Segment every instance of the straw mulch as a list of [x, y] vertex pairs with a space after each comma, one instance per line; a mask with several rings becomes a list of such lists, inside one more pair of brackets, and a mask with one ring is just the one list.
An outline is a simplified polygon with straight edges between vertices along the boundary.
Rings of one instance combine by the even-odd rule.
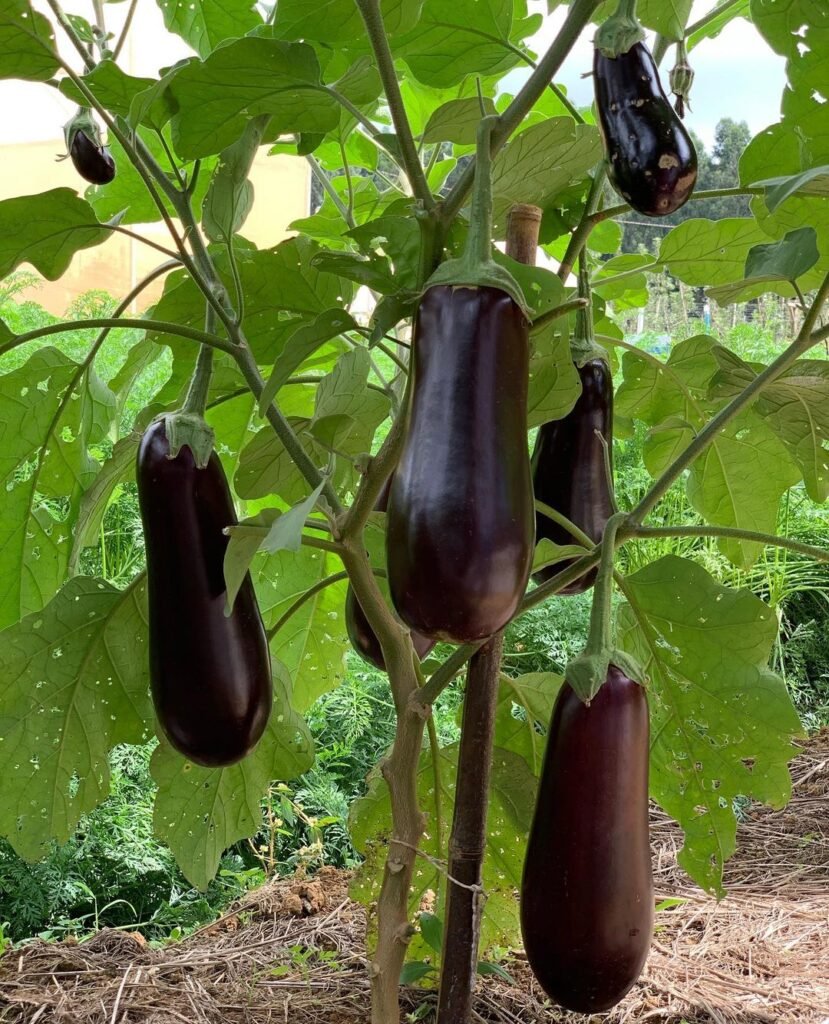
[[[341, 1024], [367, 1023], [369, 997], [364, 955], [364, 913], [347, 897], [348, 874], [326, 868], [314, 879], [273, 882], [215, 923], [178, 944], [151, 950], [140, 936], [107, 930], [80, 944], [36, 942], [6, 954], [0, 961], [0, 1021], [15, 1024]], [[728, 897], [719, 904], [699, 891], [675, 864], [679, 830], [656, 811], [652, 820], [658, 897], [677, 897], [684, 902], [659, 913], [652, 952], [641, 981], [614, 1012], [599, 1018], [609, 1024], [646, 1021], [727, 1024], [829, 1024], [829, 732], [810, 740], [792, 767], [795, 797], [783, 813], [755, 807], [740, 828], [738, 852], [727, 869]], [[514, 987], [494, 977], [482, 980], [477, 993], [476, 1020], [494, 1024], [576, 1024], [589, 1018], [559, 1013], [545, 1003], [521, 956], [506, 965], [517, 983]], [[405, 999], [407, 1012], [433, 1000], [433, 993], [409, 989]]]

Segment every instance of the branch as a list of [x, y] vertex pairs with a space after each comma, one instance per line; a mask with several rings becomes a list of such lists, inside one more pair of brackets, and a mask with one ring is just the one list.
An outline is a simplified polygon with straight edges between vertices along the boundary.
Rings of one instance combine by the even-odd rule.
[[80, 56], [87, 71], [91, 71], [95, 66], [95, 62], [91, 53], [83, 43], [56, 0], [46, 0], [50, 8], [72, 44]]
[[226, 340], [197, 329], [169, 322], [150, 319], [140, 319], [113, 317], [95, 318], [52, 324], [16, 336], [0, 348], [0, 356], [29, 341], [42, 337], [89, 328], [132, 329], [170, 334], [186, 338], [225, 352], [233, 352], [234, 346]]
[[[557, 73], [576, 41], [602, 0], [574, 0], [558, 35], [545, 55], [539, 62], [534, 72], [499, 118], [492, 136], [492, 152], [493, 156], [500, 150], [539, 98]], [[440, 215], [445, 224], [452, 221], [463, 205], [474, 180], [476, 163], [472, 159], [441, 206]]]
[[[689, 201], [703, 201], [718, 198], [760, 196], [764, 195], [766, 190], [760, 187], [737, 186], [728, 188], [698, 191], [689, 196]], [[591, 219], [594, 225], [606, 220], [611, 219], [633, 211], [628, 204], [621, 204], [616, 206], [607, 208], [593, 213]]]
[[744, 529], [706, 525], [692, 526], [643, 527], [623, 528], [625, 535], [640, 539], [667, 537], [720, 537], [757, 542], [766, 546], [772, 546], [787, 549], [822, 562], [829, 562], [829, 550], [787, 538]]
[[691, 25], [686, 27], [685, 32], [685, 38], [688, 38], [705, 27], [714, 20], [721, 14], [737, 4], [741, 0], [723, 0], [723, 2], [716, 6], [707, 14]]
[[603, 160], [595, 169], [591, 186], [586, 201], [582, 217], [575, 231], [571, 237], [558, 271], [558, 276], [561, 281], [565, 282], [585, 246], [594, 226], [592, 216], [601, 197], [607, 172], [606, 164]]
[[398, 78], [383, 21], [379, 0], [356, 0], [366, 28], [368, 38], [373, 50], [397, 137], [405, 170], [415, 195], [428, 211], [435, 208], [435, 202], [426, 180], [424, 170], [419, 158], [402, 98]]
[[[813, 331], [824, 304], [829, 296], [829, 274], [827, 274], [794, 342], [706, 425], [689, 445], [655, 482], [653, 486], [630, 514], [629, 524], [638, 525], [668, 491], [673, 484], [711, 442], [716, 435], [745, 409], [754, 402], [762, 390], [786, 372], [799, 356], [816, 343]], [[816, 336], [823, 332], [817, 331]]]
[[112, 53], [111, 60], [115, 63], [123, 48], [127, 38], [137, 6], [138, 0], [131, 0], [130, 5], [122, 30], [121, 34]]

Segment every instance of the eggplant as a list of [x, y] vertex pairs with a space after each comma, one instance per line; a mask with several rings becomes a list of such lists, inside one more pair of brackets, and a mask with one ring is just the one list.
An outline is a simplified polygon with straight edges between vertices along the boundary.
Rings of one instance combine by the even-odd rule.
[[104, 185], [109, 183], [114, 179], [116, 172], [116, 165], [108, 147], [97, 145], [82, 129], [78, 129], [73, 134], [69, 149], [69, 154], [76, 171], [87, 181], [96, 185]]
[[[382, 671], [387, 671], [380, 643], [349, 583], [346, 596], [345, 611], [347, 632], [351, 643], [356, 652], [366, 661]], [[414, 631], [412, 637], [413, 645], [420, 661], [435, 647], [435, 641]], [[386, 512], [392, 477], [389, 477], [375, 503], [375, 511]]]
[[[533, 484], [535, 498], [568, 518], [596, 543], [601, 541], [605, 526], [613, 511], [612, 481], [608, 473], [608, 460], [603, 441], [610, 451], [612, 445], [613, 389], [609, 366], [604, 359], [596, 358], [577, 368], [583, 390], [574, 407], [563, 419], [546, 423], [539, 430], [532, 458]], [[537, 539], [546, 538], [561, 546], [577, 543], [569, 532], [538, 511], [536, 515]], [[582, 593], [593, 585], [598, 569], [594, 569], [559, 592], [562, 596]], [[532, 577], [539, 583], [546, 581], [572, 563], [569, 559], [541, 569]]]
[[689, 134], [672, 106], [662, 87], [657, 66], [648, 48], [638, 41], [626, 52], [610, 58], [598, 48], [594, 51], [594, 72], [595, 92], [600, 128], [608, 161], [609, 179], [615, 190], [640, 214], [655, 217], [665, 216], [678, 209], [689, 199], [697, 180], [697, 155]]
[[253, 749], [267, 725], [272, 703], [272, 682], [268, 643], [250, 576], [246, 575], [229, 616], [225, 614], [226, 594], [223, 565], [229, 539], [223, 530], [238, 521], [222, 464], [213, 451], [205, 468], [199, 468], [189, 447], [185, 446], [172, 458], [164, 419], [154, 421], [142, 436], [137, 458], [137, 485], [146, 549], [149, 615], [150, 676], [152, 696], [160, 726], [170, 743], [189, 760], [205, 766], [224, 766], [239, 761]]
[[554, 706], [521, 885], [521, 923], [524, 945], [532, 971], [550, 998], [570, 1011], [600, 1013], [617, 1004], [637, 981], [647, 957], [653, 929], [654, 904], [648, 814], [649, 717], [646, 691], [611, 664], [606, 680], [588, 707], [565, 683]]
[[426, 637], [461, 643], [477, 641], [498, 632], [512, 618], [524, 594], [531, 566], [535, 534], [531, 474], [526, 441], [529, 352], [527, 319], [515, 299], [498, 287], [436, 284], [426, 290], [417, 312], [413, 342], [413, 381], [406, 440], [391, 488], [386, 528], [388, 574], [391, 597], [399, 616], [411, 629]]

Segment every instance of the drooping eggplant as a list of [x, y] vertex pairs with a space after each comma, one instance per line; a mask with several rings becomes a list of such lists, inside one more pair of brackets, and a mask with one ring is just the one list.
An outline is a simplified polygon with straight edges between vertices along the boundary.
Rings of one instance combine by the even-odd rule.
[[597, 45], [594, 54], [594, 77], [596, 104], [608, 165], [609, 180], [619, 195], [641, 214], [655, 217], [666, 216], [681, 207], [691, 195], [697, 180], [697, 155], [691, 138], [663, 90], [658, 69], [648, 48], [641, 40], [616, 56], [610, 56]]
[[[382, 671], [386, 670], [385, 662], [379, 641], [366, 616], [350, 584], [347, 589], [345, 608], [346, 625], [349, 638], [354, 649], [363, 659]], [[422, 660], [435, 646], [435, 640], [423, 636], [415, 631], [412, 635], [412, 641], [418, 657]], [[375, 511], [386, 512], [392, 478], [390, 477], [384, 486], [375, 504]]]
[[413, 340], [413, 379], [404, 448], [391, 487], [386, 530], [389, 585], [393, 603], [403, 622], [424, 636], [461, 643], [486, 638], [504, 627], [516, 611], [528, 581], [534, 544], [534, 515], [530, 465], [526, 445], [529, 354], [528, 325], [521, 290], [510, 274], [492, 260], [491, 137], [493, 118], [483, 118], [478, 131], [475, 184], [470, 227], [463, 256], [442, 264], [429, 280], [417, 312]]
[[[612, 444], [613, 389], [609, 366], [605, 359], [595, 357], [577, 369], [583, 390], [573, 409], [562, 419], [544, 424], [539, 430], [532, 458], [533, 485], [535, 498], [560, 513], [576, 525], [596, 543], [600, 542], [607, 521], [613, 512], [612, 481], [609, 477], [607, 445], [609, 450]], [[566, 529], [538, 511], [536, 515], [536, 539], [546, 538], [561, 546], [577, 543]], [[594, 569], [558, 593], [568, 595], [582, 593], [593, 585], [598, 570]], [[535, 572], [534, 579], [540, 584], [566, 568], [571, 562], [559, 562]]]
[[76, 171], [87, 181], [93, 184], [100, 185], [108, 184], [114, 179], [116, 171], [116, 165], [108, 147], [97, 145], [84, 131], [79, 129], [75, 132], [70, 145], [69, 154]]
[[527, 449], [528, 322], [513, 297], [493, 287], [456, 287], [439, 285], [428, 288], [418, 310], [413, 340], [414, 382], [406, 444], [392, 483], [387, 521], [387, 550], [390, 591], [397, 612], [408, 626], [425, 636], [463, 643], [485, 638], [500, 630], [512, 618], [524, 593], [532, 559], [534, 524], [530, 468]]
[[549, 997], [568, 1010], [585, 1013], [603, 1012], [618, 1003], [637, 980], [646, 960], [653, 929], [653, 888], [648, 820], [649, 719], [646, 691], [611, 664], [606, 680], [588, 707], [565, 682], [555, 704], [527, 851], [521, 890], [521, 921], [524, 945], [532, 971]]
[[137, 460], [137, 484], [146, 548], [149, 615], [150, 676], [152, 695], [159, 723], [171, 744], [187, 758], [202, 765], [217, 766], [236, 763], [252, 750], [266, 727], [271, 708], [272, 682], [267, 640], [250, 577], [246, 575], [229, 616], [225, 614], [226, 596], [223, 562], [229, 541], [223, 530], [237, 521], [225, 473], [214, 451], [204, 468], [199, 468], [189, 447], [183, 446], [173, 458], [164, 419], [151, 423], [141, 440]]

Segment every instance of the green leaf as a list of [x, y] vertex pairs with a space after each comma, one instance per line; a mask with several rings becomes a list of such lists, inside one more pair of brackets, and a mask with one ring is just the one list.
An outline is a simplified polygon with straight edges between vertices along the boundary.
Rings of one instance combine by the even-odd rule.
[[421, 244], [420, 228], [410, 209], [405, 216], [388, 214], [359, 226], [348, 232], [348, 237], [354, 238], [362, 250], [369, 255], [373, 255], [379, 250], [391, 260], [394, 271], [395, 291], [417, 290]]
[[616, 412], [625, 417], [639, 420], [655, 426], [673, 415], [700, 426], [704, 423], [704, 415], [699, 403], [705, 398], [709, 384], [719, 368], [713, 352], [716, 345], [715, 340], [703, 334], [676, 344], [672, 349], [665, 364], [629, 350], [624, 353], [622, 360], [624, 380], [618, 389], [615, 401]]
[[829, 197], [829, 165], [823, 165], [795, 174], [763, 179], [752, 183], [752, 187], [764, 187], [766, 191], [765, 199], [768, 210], [773, 213], [782, 203], [795, 194], [813, 196], [824, 198]]
[[[483, 885], [487, 895], [481, 930], [481, 951], [496, 945], [515, 945], [519, 940], [518, 906], [514, 893], [520, 886], [526, 838], [532, 817], [536, 782], [523, 758], [511, 752], [495, 748], [493, 759], [487, 841], [483, 866]], [[352, 896], [369, 907], [369, 937], [376, 925], [373, 909], [383, 874], [391, 826], [388, 789], [376, 770], [370, 775], [368, 795], [352, 803], [350, 822], [355, 845], [365, 858], [352, 883]], [[445, 893], [445, 880], [439, 869], [418, 858], [409, 895], [410, 912], [414, 915], [425, 892], [430, 890], [439, 896], [435, 914], [442, 916]], [[444, 821], [451, 821], [454, 789], [457, 770], [457, 745], [440, 749], [438, 767]], [[418, 793], [420, 805], [430, 816], [434, 805], [435, 776], [430, 750], [421, 755], [418, 770]], [[426, 851], [439, 857], [446, 856], [441, 843], [436, 846], [432, 820], [430, 839], [424, 840]], [[422, 940], [415, 938], [410, 947], [411, 957], [417, 958], [429, 952]]]
[[5, 277], [24, 261], [30, 263], [49, 281], [57, 280], [64, 274], [76, 252], [101, 244], [109, 237], [109, 232], [100, 225], [90, 205], [69, 188], [59, 188], [35, 195], [14, 197], [0, 202], [0, 278]]
[[306, 499], [285, 512], [275, 509], [264, 509], [255, 516], [228, 528], [230, 539], [224, 558], [224, 573], [227, 591], [227, 612], [231, 611], [236, 597], [256, 553], [261, 550], [271, 553], [283, 550], [296, 552], [300, 550], [302, 536], [306, 520], [316, 504], [324, 485], [324, 480]]
[[262, 826], [261, 800], [272, 780], [296, 778], [312, 766], [314, 758], [313, 741], [305, 722], [289, 705], [290, 680], [284, 667], [277, 662], [274, 666], [274, 703], [268, 725], [255, 750], [240, 763], [226, 768], [206, 768], [189, 762], [162, 740], [152, 757], [151, 772], [158, 787], [154, 811], [154, 827], [157, 835], [167, 843], [188, 880], [203, 891], [215, 875], [223, 852], [238, 841], [254, 835]]
[[585, 553], [585, 549], [578, 545], [558, 545], [546, 538], [541, 538], [535, 549], [532, 567], [532, 572], [536, 573], [540, 569], [548, 567], [557, 563], [579, 557]]
[[561, 331], [561, 323], [554, 323], [545, 328], [531, 334], [531, 356], [528, 395], [528, 426], [531, 428], [552, 420], [561, 419], [569, 413], [578, 399], [581, 389], [580, 379], [572, 359], [568, 333], [556, 333]]
[[794, 61], [802, 56], [800, 48], [804, 34], [802, 30], [803, 26], [826, 25], [826, 12], [821, 0], [751, 0], [751, 14], [755, 27], [777, 53]]
[[443, 932], [443, 924], [441, 920], [433, 914], [427, 912], [423, 912], [419, 915], [419, 919], [421, 934], [426, 942], [433, 951], [440, 954], [442, 948]]
[[[347, 585], [344, 580], [322, 589], [302, 605], [284, 624], [270, 642], [273, 655], [286, 665], [293, 681], [292, 706], [301, 713], [307, 710], [320, 695], [337, 687], [345, 677], [345, 654], [349, 646], [344, 614]], [[303, 546], [298, 552], [281, 552], [268, 556], [258, 556], [253, 562], [252, 573], [266, 627], [271, 630], [277, 622], [311, 586], [342, 570], [342, 563], [332, 554]]]
[[751, 0], [739, 0], [735, 3], [725, 0], [719, 5], [724, 8], [722, 12], [713, 17], [704, 26], [693, 33], [687, 39], [687, 47], [689, 51], [705, 39], [717, 37], [728, 24], [733, 20], [740, 17], [750, 20], [751, 16], [750, 9]]
[[395, 42], [395, 55], [406, 60], [415, 78], [429, 86], [443, 88], [459, 84], [469, 75], [484, 77], [498, 75], [521, 63], [521, 58], [508, 48], [513, 14], [513, 0], [489, 0], [484, 4], [471, 0], [425, 0], [420, 20], [414, 28]]
[[309, 45], [255, 37], [247, 37], [220, 47], [203, 62], [194, 60], [182, 67], [172, 79], [169, 88], [177, 109], [173, 119], [173, 135], [176, 151], [187, 160], [220, 152], [240, 137], [248, 118], [261, 114], [271, 114], [270, 132], [327, 132], [339, 124], [340, 108], [336, 101], [321, 85], [319, 64], [315, 52]]
[[[72, 522], [81, 493], [92, 483], [99, 465], [90, 457], [89, 446], [107, 435], [116, 400], [91, 369], [74, 362], [52, 347], [38, 349], [24, 365], [0, 378], [0, 477], [5, 483], [3, 514], [0, 518], [0, 626], [5, 626], [42, 607], [58, 589], [65, 576], [69, 558]], [[65, 522], [43, 498], [69, 500]]]
[[544, 207], [561, 191], [583, 178], [601, 157], [602, 150], [598, 129], [591, 125], [578, 125], [571, 117], [555, 117], [533, 125], [514, 137], [494, 161], [492, 180], [495, 220], [501, 223], [514, 203], [529, 203]]
[[[741, 417], [724, 430], [717, 438], [693, 463], [687, 482], [687, 494], [692, 506], [710, 523], [775, 534], [780, 500], [785, 491], [800, 479], [800, 475], [783, 445], [768, 425], [757, 416], [749, 413]], [[722, 539], [719, 543], [721, 550], [736, 566], [749, 567], [757, 558], [762, 546], [754, 542]]]
[[295, 370], [325, 342], [347, 331], [355, 329], [357, 325], [351, 316], [340, 307], [321, 312], [314, 320], [303, 322], [286, 337], [259, 401], [261, 415]]
[[554, 703], [564, 678], [554, 673], [528, 673], [513, 679], [502, 674], [495, 719], [495, 747], [510, 751], [522, 757], [534, 776], [540, 776], [546, 740], [538, 726], [546, 730], [550, 721]]
[[684, 37], [685, 29], [693, 4], [693, 0], [640, 0], [637, 9], [637, 15], [645, 27], [665, 36], [668, 40], [677, 41]]
[[[471, 98], [451, 100], [437, 108], [431, 115], [425, 127], [422, 138], [425, 143], [453, 142], [457, 145], [475, 145], [477, 128], [482, 117], [481, 104], [477, 97]], [[494, 102], [490, 99], [484, 99], [485, 114], [491, 115], [496, 113]]]
[[93, 482], [81, 497], [72, 535], [72, 545], [67, 568], [70, 575], [74, 575], [77, 571], [82, 551], [87, 547], [97, 545], [102, 520], [114, 492], [118, 486], [132, 475], [141, 435], [137, 432], [132, 432], [116, 443], [111, 454], [102, 466]]
[[[648, 301], [648, 280], [645, 273], [630, 273], [638, 269], [653, 266], [653, 258], [647, 254], [623, 254], [614, 257], [602, 264], [600, 269], [594, 276], [592, 283], [595, 292], [607, 302], [620, 303], [620, 309], [646, 306]], [[623, 274], [631, 274], [618, 282], [612, 279]]]
[[480, 961], [477, 966], [477, 974], [481, 976], [496, 976], [501, 980], [512, 986], [517, 987], [518, 983], [507, 970], [499, 964], [486, 961]]
[[396, 282], [390, 260], [385, 256], [374, 253], [367, 257], [349, 252], [321, 252], [314, 260], [314, 267], [322, 272], [335, 275], [384, 294], [393, 293], [396, 287]]
[[400, 974], [399, 985], [412, 985], [426, 977], [436, 973], [436, 967], [422, 961], [411, 961], [404, 964]]
[[313, 435], [328, 448], [357, 454], [370, 452], [372, 439], [377, 428], [389, 415], [390, 403], [387, 396], [368, 387], [370, 359], [367, 349], [359, 347], [342, 355], [333, 370], [321, 382], [317, 390], [315, 409], [309, 428]]
[[671, 555], [654, 562], [626, 580], [631, 602], [620, 609], [619, 624], [623, 648], [645, 664], [650, 683], [648, 693], [651, 712], [651, 793], [685, 831], [685, 845], [679, 857], [681, 865], [704, 889], [722, 894], [722, 864], [734, 852], [736, 827], [733, 800], [742, 795], [780, 807], [789, 797], [791, 785], [786, 764], [795, 752], [791, 740], [802, 730], [783, 681], [768, 669], [768, 659], [778, 633], [775, 611], [748, 591], [720, 587], [699, 565]]
[[[351, 0], [322, 0], [310, 7], [306, 0], [279, 0], [274, 30], [277, 36], [284, 39], [308, 39], [333, 45], [365, 41], [365, 25], [356, 4]], [[381, 11], [385, 29], [388, 34], [396, 34], [407, 30], [416, 24], [420, 14], [421, 0], [381, 0]]]
[[781, 241], [754, 246], [750, 249], [746, 259], [745, 272], [746, 279], [755, 279], [770, 280], [780, 279], [794, 282], [808, 271], [818, 262], [820, 255], [817, 245], [817, 236], [813, 227], [805, 227], [788, 233]]
[[[155, 84], [155, 79], [130, 76], [111, 60], [103, 60], [94, 69], [81, 78], [102, 105], [112, 114], [128, 117], [132, 103], [137, 95]], [[88, 101], [71, 79], [65, 78], [60, 83], [61, 92], [81, 106], [86, 106]]]
[[254, 188], [249, 179], [252, 164], [261, 143], [266, 121], [264, 117], [254, 119], [248, 122], [240, 138], [221, 153], [202, 204], [202, 228], [211, 241], [220, 242], [230, 240], [245, 222], [254, 202]]
[[255, 10], [254, 0], [157, 0], [164, 16], [165, 26], [185, 40], [200, 56], [205, 57], [227, 40], [243, 36], [262, 22]]
[[14, 78], [35, 81], [48, 81], [59, 69], [52, 26], [44, 15], [34, 11], [28, 0], [3, 0], [0, 4], [0, 79]]
[[147, 689], [146, 611], [142, 579], [123, 592], [100, 580], [78, 577], [71, 580], [45, 608], [0, 633], [0, 677], [3, 741], [0, 745], [0, 828], [20, 855], [32, 861], [46, 855], [51, 839], [63, 843], [71, 836], [80, 819], [107, 797], [109, 790], [109, 750], [118, 743], [138, 743], [146, 740], [151, 713]]
[[671, 273], [688, 285], [705, 286], [723, 284], [743, 279], [746, 258], [751, 248], [769, 239], [753, 218], [726, 218], [716, 221], [700, 219], [687, 220], [670, 231], [663, 240], [659, 254], [659, 262], [667, 265]]

